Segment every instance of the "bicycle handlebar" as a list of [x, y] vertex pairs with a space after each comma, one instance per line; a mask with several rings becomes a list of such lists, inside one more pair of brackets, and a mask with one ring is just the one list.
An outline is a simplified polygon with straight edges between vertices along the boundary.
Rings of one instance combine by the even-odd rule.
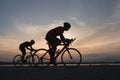
[[67, 43], [69, 44], [76, 40], [76, 38], [73, 39], [72, 37], [72, 39], [68, 39]]
[[71, 38], [73, 39], [66, 39], [66, 43], [64, 44], [65, 43], [59, 45], [66, 46], [64, 45], [69, 46], [69, 44], [71, 44], [74, 40], [75, 42], [76, 38]]
[[71, 39], [72, 42], [76, 40], [76, 38], [72, 39], [74, 38]]
[[30, 53], [34, 53], [38, 51], [37, 49], [31, 49], [30, 51], [29, 49]]

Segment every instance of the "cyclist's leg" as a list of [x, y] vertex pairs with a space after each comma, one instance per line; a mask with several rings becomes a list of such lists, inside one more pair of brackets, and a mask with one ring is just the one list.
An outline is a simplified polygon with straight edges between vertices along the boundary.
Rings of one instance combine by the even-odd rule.
[[50, 50], [50, 54], [49, 52], [50, 55], [50, 59], [51, 57], [50, 62], [51, 63], [56, 64], [56, 60], [55, 62], [56, 59], [54, 58], [55, 52], [57, 48], [57, 47], [60, 43], [60, 41], [57, 37], [54, 41], [54, 43], [50, 46], [52, 46]]
[[51, 35], [47, 35], [46, 38], [46, 40], [49, 42], [47, 43], [51, 45], [52, 46], [48, 48], [50, 48], [49, 56], [50, 54], [50, 63], [54, 63], [54, 58], [55, 52], [57, 48], [57, 47], [60, 43], [60, 41], [57, 37], [56, 39], [56, 36]]
[[55, 46], [51, 46], [49, 54], [50, 56], [50, 63], [53, 64], [54, 62], [54, 58], [56, 47]]
[[26, 62], [24, 56], [25, 58], [26, 52], [26, 51], [24, 47], [21, 47], [19, 48], [22, 53], [22, 62], [25, 63]]
[[50, 64], [54, 64], [54, 66], [58, 65], [56, 63], [56, 59], [54, 57], [56, 49], [56, 47], [54, 47], [52, 48], [51, 49], [49, 53], [50, 57]]
[[27, 52], [22, 52], [22, 62], [25, 63], [26, 61], [25, 57], [26, 53]]

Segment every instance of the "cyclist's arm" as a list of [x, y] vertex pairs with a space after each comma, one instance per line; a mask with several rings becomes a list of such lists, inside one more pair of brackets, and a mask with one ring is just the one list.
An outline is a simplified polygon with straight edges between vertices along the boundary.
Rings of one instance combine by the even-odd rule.
[[65, 37], [62, 35], [64, 34], [60, 35], [61, 42], [62, 41], [65, 45]]
[[25, 47], [29, 50], [31, 50], [30, 46]]
[[36, 50], [31, 47], [33, 46], [27, 46], [29, 47], [25, 47], [29, 50]]

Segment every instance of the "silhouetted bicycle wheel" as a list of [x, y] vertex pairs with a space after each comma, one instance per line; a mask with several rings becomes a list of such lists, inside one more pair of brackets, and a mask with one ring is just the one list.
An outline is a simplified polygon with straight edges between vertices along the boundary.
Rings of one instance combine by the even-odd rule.
[[22, 60], [22, 56], [20, 55], [16, 55], [13, 59], [13, 65], [16, 66], [22, 66], [23, 65]]
[[40, 65], [44, 66], [48, 66], [50, 61], [50, 57], [48, 51], [49, 50], [44, 49], [40, 49], [35, 53], [39, 56], [40, 60]]
[[74, 67], [79, 66], [82, 60], [82, 55], [81, 54], [77, 49], [73, 48], [67, 48], [69, 49], [65, 50], [61, 56], [61, 60], [65, 67], [66, 66], [73, 66]]
[[39, 62], [39, 58], [36, 54], [34, 55], [29, 55], [27, 59], [28, 59], [28, 64], [29, 62], [30, 66], [38, 66]]

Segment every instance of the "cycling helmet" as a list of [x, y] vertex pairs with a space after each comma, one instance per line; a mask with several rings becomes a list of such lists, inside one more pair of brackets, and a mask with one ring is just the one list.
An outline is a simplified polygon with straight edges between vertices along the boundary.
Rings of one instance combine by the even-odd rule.
[[71, 27], [70, 23], [66, 22], [64, 22], [64, 26], [65, 30], [67, 30]]
[[31, 43], [34, 44], [36, 42], [33, 40], [31, 40]]

